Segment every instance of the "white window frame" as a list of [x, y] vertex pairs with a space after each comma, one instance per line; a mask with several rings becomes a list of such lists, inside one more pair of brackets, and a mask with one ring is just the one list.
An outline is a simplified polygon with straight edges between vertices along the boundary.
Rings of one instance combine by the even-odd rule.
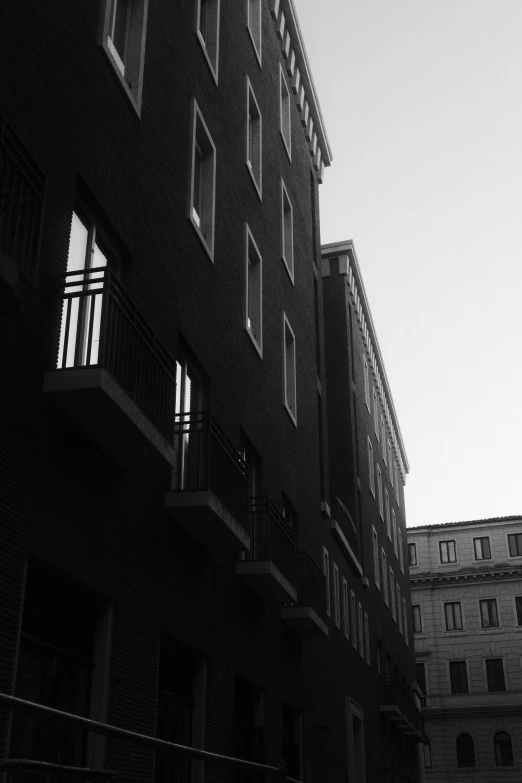
[[386, 528], [388, 537], [392, 542], [392, 532], [390, 512], [390, 505], [388, 489], [385, 487], [384, 494], [385, 518]]
[[374, 466], [373, 449], [373, 445], [369, 436], [367, 442], [368, 450], [369, 472], [369, 482], [370, 490], [375, 498], [375, 487]]
[[[191, 169], [188, 210], [188, 217], [212, 262], [214, 258], [216, 171], [216, 148], [195, 98], [192, 98], [191, 107]], [[201, 154], [198, 191], [196, 191], [196, 153]], [[196, 192], [201, 192], [200, 201], [201, 199], [200, 215], [194, 203]]]
[[[197, 0], [196, 5], [196, 27], [195, 32], [216, 85], [218, 84], [219, 59], [220, 23], [220, 0]], [[202, 6], [204, 9], [204, 13], [208, 13], [209, 17], [208, 22], [211, 28], [209, 31], [209, 39], [207, 42], [201, 29], [202, 23]]]
[[353, 589], [350, 592], [350, 604], [351, 612], [350, 610], [351, 622], [351, 633], [352, 645], [354, 649], [357, 649], [357, 623], [356, 604], [356, 600], [355, 595]]
[[294, 284], [294, 253], [293, 230], [293, 207], [283, 180], [281, 178], [281, 258], [284, 263], [292, 284]]
[[365, 400], [366, 406], [371, 416], [370, 384], [369, 375], [369, 367], [368, 362], [365, 355], [363, 353], [363, 368], [364, 380]]
[[291, 92], [287, 84], [285, 75], [281, 64], [280, 63], [279, 78], [279, 95], [280, 117], [280, 133], [287, 155], [291, 163]]
[[[416, 547], [416, 543], [414, 542], [408, 542], [408, 563], [409, 567], [414, 567], [418, 566], [417, 552]], [[413, 547], [414, 558], [414, 562], [411, 562], [412, 558], [411, 557], [411, 551], [410, 547]]]
[[126, 27], [125, 59], [120, 56], [112, 39], [114, 34], [115, 12], [118, 0], [103, 0], [101, 7], [101, 14], [98, 38], [98, 43], [102, 48], [113, 67], [119, 81], [139, 117], [141, 113], [145, 51], [149, 0], [133, 0], [129, 3]]
[[377, 482], [378, 502], [379, 514], [384, 522], [384, 501], [383, 497], [382, 474], [381, 469], [379, 464], [377, 464]]
[[395, 579], [393, 570], [392, 566], [389, 566], [389, 574], [390, 596], [391, 610], [393, 619], [397, 622], [396, 602], [395, 597]]
[[380, 590], [380, 573], [379, 554], [379, 550], [378, 535], [376, 529], [372, 524], [373, 557], [374, 575], [375, 583], [376, 587]]
[[342, 589], [343, 611], [343, 629], [344, 635], [347, 640], [350, 638], [349, 607], [348, 586], [346, 578], [342, 576]]
[[245, 163], [257, 193], [260, 200], [262, 200], [262, 117], [257, 100], [248, 76], [247, 74], [246, 78], [246, 150]]
[[336, 563], [333, 561], [333, 593], [334, 615], [334, 622], [336, 627], [340, 630], [341, 628], [341, 619], [340, 596], [340, 580], [339, 569]]
[[[414, 634], [423, 634], [423, 629], [422, 608], [420, 603], [418, 604], [412, 604], [412, 616], [413, 628]], [[420, 630], [416, 630], [416, 621], [415, 623], [416, 611], [414, 610], [418, 610], [418, 616], [419, 620]]]
[[259, 65], [262, 66], [262, 5], [261, 0], [246, 0], [247, 6], [247, 28]]
[[284, 311], [282, 312], [282, 345], [283, 367], [283, 404], [293, 423], [297, 428], [297, 381], [296, 354], [295, 335]]
[[375, 387], [373, 387], [373, 403], [374, 425], [374, 431], [378, 442], [380, 437], [379, 432], [379, 412], [377, 398], [377, 392]]
[[381, 555], [382, 573], [383, 595], [384, 601], [387, 606], [389, 606], [389, 596], [388, 573], [387, 558], [385, 550], [381, 546]]
[[263, 355], [263, 312], [262, 308], [263, 270], [262, 257], [247, 222], [245, 225], [245, 329], [261, 359]]
[[[398, 533], [398, 542], [399, 562], [402, 573], [404, 573], [404, 560], [403, 543], [403, 539], [402, 530], [399, 523], [396, 522]], [[394, 510], [392, 514], [395, 514]]]
[[324, 546], [322, 548], [322, 562], [323, 572], [325, 576], [326, 611], [327, 618], [331, 616], [331, 604], [330, 581], [330, 558], [328, 549]]

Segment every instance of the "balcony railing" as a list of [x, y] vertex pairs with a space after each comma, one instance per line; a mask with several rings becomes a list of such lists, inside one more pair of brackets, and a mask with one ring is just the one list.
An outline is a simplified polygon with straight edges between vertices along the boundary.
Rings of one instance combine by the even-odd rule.
[[308, 552], [300, 552], [297, 556], [297, 582], [298, 604], [301, 606], [311, 607], [325, 623], [327, 622], [326, 601], [326, 579], [324, 574]]
[[44, 187], [45, 179], [7, 123], [0, 114], [0, 263], [3, 257], [12, 262], [33, 286], [37, 276], [43, 217]]
[[211, 414], [207, 411], [178, 414], [175, 417], [175, 464], [172, 489], [175, 492], [197, 492], [209, 490], [219, 499], [246, 532], [250, 534], [249, 505], [249, 481], [246, 463]]
[[137, 405], [169, 443], [173, 444], [176, 376], [175, 363], [111, 270], [105, 267], [65, 273], [62, 280], [61, 297], [61, 322], [57, 369], [64, 371], [71, 368], [100, 367], [106, 370]]
[[263, 562], [272, 562], [291, 583], [295, 585], [296, 567], [295, 542], [294, 532], [272, 501], [267, 496], [258, 496], [251, 499], [251, 518], [252, 528], [251, 532], [253, 543], [248, 559]]
[[381, 675], [379, 678], [380, 700], [380, 705], [391, 705], [395, 706], [402, 716], [410, 723], [412, 727], [420, 732], [420, 713], [414, 701], [405, 690], [404, 686], [392, 675]]

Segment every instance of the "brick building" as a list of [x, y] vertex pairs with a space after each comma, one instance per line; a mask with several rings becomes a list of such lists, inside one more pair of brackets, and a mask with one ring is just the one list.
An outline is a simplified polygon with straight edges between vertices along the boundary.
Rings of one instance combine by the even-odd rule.
[[368, 760], [367, 780], [394, 781], [417, 780], [418, 743], [420, 734], [417, 694], [414, 690], [414, 659], [408, 567], [406, 553], [406, 531], [404, 487], [409, 467], [396, 413], [354, 245], [349, 241], [322, 246], [322, 265], [328, 421], [332, 545], [327, 557], [341, 569], [342, 594], [346, 593], [363, 618], [368, 640], [366, 649], [345, 630], [352, 643], [347, 652], [350, 664], [345, 687], [353, 710], [364, 718], [364, 732], [371, 740], [373, 749]]
[[434, 783], [470, 781], [520, 781], [522, 765], [522, 517], [503, 517], [491, 519], [416, 527], [408, 530], [417, 680], [424, 694], [424, 727], [429, 744], [425, 745], [425, 779]]

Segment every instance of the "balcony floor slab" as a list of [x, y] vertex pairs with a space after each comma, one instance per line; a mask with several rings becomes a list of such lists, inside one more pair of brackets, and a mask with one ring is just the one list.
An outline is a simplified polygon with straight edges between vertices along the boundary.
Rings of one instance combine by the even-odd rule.
[[329, 636], [328, 627], [313, 608], [308, 606], [298, 606], [294, 607], [283, 607], [281, 610], [281, 618], [302, 637], [316, 637], [320, 638]]
[[246, 531], [211, 490], [192, 491], [169, 491], [165, 497], [165, 507], [188, 531], [195, 538], [210, 551], [239, 551], [243, 549], [250, 550], [250, 537]]
[[282, 573], [272, 561], [238, 561], [235, 566], [236, 576], [257, 595], [262, 599], [268, 602], [281, 603], [297, 600], [297, 593], [295, 588], [292, 584]]

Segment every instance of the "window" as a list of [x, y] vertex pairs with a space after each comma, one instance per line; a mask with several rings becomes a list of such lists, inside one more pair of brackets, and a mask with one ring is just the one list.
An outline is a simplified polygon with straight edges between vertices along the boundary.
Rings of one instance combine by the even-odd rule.
[[402, 614], [403, 618], [404, 634], [406, 644], [409, 644], [408, 621], [407, 607], [405, 598], [402, 598], [402, 604], [403, 610]]
[[485, 660], [486, 670], [486, 676], [488, 691], [492, 692], [506, 691], [504, 672], [503, 662], [502, 658], [490, 658]]
[[331, 614], [330, 580], [330, 562], [329, 553], [325, 546], [322, 547], [323, 561], [323, 572], [325, 576], [326, 580], [325, 588], [326, 590], [326, 613], [329, 618]]
[[398, 539], [398, 534], [396, 516], [394, 511], [392, 509], [391, 516], [391, 524], [393, 540], [393, 546], [395, 555], [399, 560]]
[[509, 551], [510, 557], [518, 557], [522, 556], [522, 533], [515, 534], [509, 534], [508, 539]]
[[395, 489], [397, 505], [400, 506], [400, 499], [399, 480], [399, 475], [398, 466], [396, 462], [395, 465]]
[[358, 638], [358, 650], [360, 655], [364, 658], [364, 638], [363, 615], [362, 605], [359, 601], [357, 604], [357, 614], [358, 618], [357, 622]]
[[379, 561], [379, 557], [378, 536], [375, 527], [372, 526], [373, 555], [374, 575], [375, 583], [378, 589], [380, 589], [380, 582]]
[[357, 649], [357, 626], [356, 605], [356, 601], [354, 592], [350, 590], [350, 602], [351, 630], [351, 634], [352, 644], [355, 649]]
[[401, 591], [400, 585], [396, 582], [396, 593], [397, 607], [398, 623], [400, 632], [403, 633], [403, 621], [401, 609], [402, 604]]
[[421, 606], [418, 604], [412, 604], [413, 624], [413, 629], [414, 633], [422, 633], [422, 623]]
[[375, 498], [375, 487], [374, 468], [373, 445], [370, 438], [368, 436], [367, 446], [368, 445], [369, 474], [369, 479], [370, 489]]
[[148, 4], [148, 0], [105, 0], [101, 44], [114, 67], [116, 73], [128, 96], [139, 113], [141, 108]]
[[387, 606], [389, 605], [388, 582], [387, 559], [384, 549], [381, 549], [382, 574], [382, 579], [384, 591], [384, 600]]
[[384, 458], [386, 454], [386, 434], [384, 416], [385, 415], [381, 414], [381, 442], [383, 453]]
[[364, 380], [365, 400], [368, 411], [371, 413], [370, 389], [369, 368], [367, 360], [365, 355], [363, 355], [363, 370]]
[[415, 566], [417, 565], [417, 561], [416, 544], [414, 543], [408, 543], [409, 565], [411, 566]]
[[347, 581], [343, 576], [342, 581], [342, 588], [343, 610], [343, 629], [346, 639], [349, 639], [350, 634], [349, 623], [349, 609], [348, 588]]
[[293, 241], [293, 210], [285, 185], [281, 179], [282, 195], [282, 259], [285, 264], [288, 273], [293, 284], [294, 281], [294, 264]]
[[472, 736], [466, 733], [461, 733], [456, 739], [457, 767], [473, 767], [476, 765], [475, 758], [474, 742]]
[[388, 438], [387, 448], [388, 446], [388, 463], [390, 478], [391, 485], [393, 486], [393, 467], [392, 446], [391, 442]]
[[193, 439], [191, 431], [192, 421], [189, 414], [200, 411], [203, 406], [203, 385], [200, 374], [196, 369], [193, 362], [189, 360], [185, 352], [179, 349], [176, 366], [175, 422], [176, 426], [174, 445], [177, 456], [177, 462], [172, 474], [172, 489], [177, 491], [198, 486], [200, 463], [198, 452], [200, 442], [197, 433]]
[[247, 75], [246, 79], [247, 89], [247, 121], [246, 144], [246, 164], [260, 199], [262, 198], [262, 119], [258, 104], [252, 89], [251, 83]]
[[[390, 593], [390, 597], [392, 616], [395, 621], [397, 621], [396, 604], [395, 599], [395, 582], [394, 575], [391, 565], [389, 568], [389, 579]], [[400, 604], [397, 608], [400, 612]]]
[[496, 599], [486, 599], [479, 601], [480, 612], [482, 628], [486, 628], [499, 627], [499, 620]]
[[455, 694], [464, 693], [468, 693], [468, 682], [466, 661], [449, 661], [449, 668], [451, 693]]
[[283, 705], [282, 724], [283, 731], [282, 744], [282, 756], [286, 765], [286, 772], [289, 777], [297, 780], [301, 780], [303, 765], [303, 736], [302, 715], [301, 711], [289, 705]]
[[387, 466], [388, 464], [388, 454], [387, 443], [389, 447], [389, 439], [385, 439], [382, 444], [383, 460], [385, 465]]
[[515, 599], [515, 607], [516, 619], [516, 623], [518, 626], [522, 626], [522, 596], [516, 596]]
[[424, 768], [432, 768], [431, 745], [429, 738], [425, 737], [423, 745], [424, 764]]
[[245, 279], [246, 283], [245, 300], [245, 327], [254, 344], [260, 356], [262, 357], [262, 259], [256, 244], [249, 229], [248, 225], [245, 225], [246, 251], [246, 270]]
[[427, 695], [427, 690], [426, 667], [425, 662], [417, 662], [415, 665], [415, 676], [417, 684], [423, 696]]
[[262, 41], [262, 17], [261, 0], [247, 0], [247, 28], [249, 32], [259, 64], [261, 65]]
[[214, 246], [215, 197], [216, 167], [216, 150], [213, 142], [195, 99], [192, 99], [192, 160], [189, 217], [211, 259], [213, 260]]
[[449, 541], [440, 541], [439, 544], [440, 556], [440, 560], [441, 564], [456, 562], [456, 548], [454, 539]]
[[283, 313], [283, 368], [284, 390], [284, 405], [296, 427], [297, 425], [296, 402], [296, 362], [295, 339], [294, 334], [284, 312]]
[[384, 508], [383, 497], [382, 476], [381, 469], [379, 464], [377, 464], [377, 481], [378, 497], [379, 513], [384, 522]]
[[364, 637], [365, 657], [365, 661], [369, 666], [371, 661], [370, 656], [370, 645], [369, 622], [369, 618], [367, 613], [365, 611], [364, 616]]
[[284, 75], [283, 69], [280, 65], [280, 131], [288, 157], [291, 161], [291, 108], [290, 93], [287, 86], [286, 79]]
[[378, 412], [377, 393], [375, 388], [373, 388], [373, 402], [374, 424], [374, 430], [378, 441], [379, 439], [379, 427]]
[[[395, 523], [397, 527], [398, 533], [398, 546], [399, 562], [401, 570], [404, 574], [404, 568], [403, 545], [403, 540], [402, 531], [400, 527]], [[395, 517], [395, 511], [392, 512], [394, 519]]]
[[496, 766], [514, 766], [514, 759], [511, 739], [509, 733], [501, 731], [494, 734], [494, 749]]
[[386, 487], [385, 492], [385, 520], [387, 532], [389, 538], [391, 542], [392, 539], [392, 531], [390, 513], [390, 506], [388, 489]]
[[337, 628], [341, 629], [341, 618], [340, 595], [340, 583], [339, 570], [337, 564], [333, 562], [333, 592], [334, 614], [334, 621]]
[[347, 774], [346, 779], [354, 783], [361, 783], [367, 780], [366, 769], [366, 747], [364, 729], [364, 717], [362, 708], [355, 702], [351, 698], [346, 698], [346, 726], [347, 748]]
[[461, 607], [461, 602], [448, 602], [444, 604], [446, 631], [463, 630]]
[[478, 538], [473, 539], [474, 546], [475, 560], [491, 559], [490, 541], [488, 537], [482, 537]]
[[219, 43], [220, 11], [220, 0], [198, 0], [197, 5], [197, 36], [201, 45], [212, 74], [217, 85], [218, 79]]
[[[234, 686], [234, 718], [233, 725], [234, 755], [239, 758], [263, 763], [264, 759], [264, 695], [262, 690], [256, 685], [240, 676], [236, 676]], [[237, 783], [245, 783], [249, 779], [240, 773], [237, 778]]]

